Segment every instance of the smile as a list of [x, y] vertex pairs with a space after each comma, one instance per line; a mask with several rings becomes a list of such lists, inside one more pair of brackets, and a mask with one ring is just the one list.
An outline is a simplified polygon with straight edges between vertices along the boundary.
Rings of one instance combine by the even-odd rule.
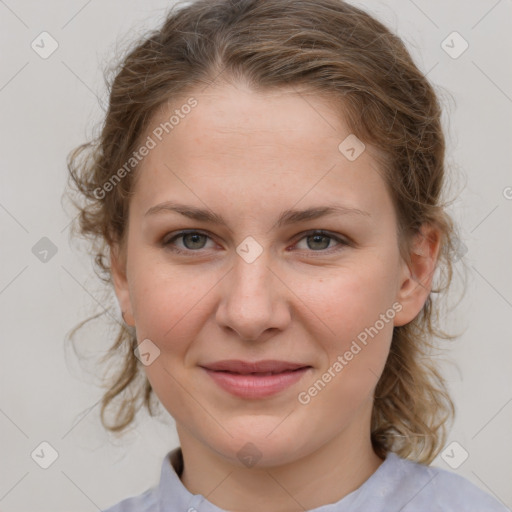
[[258, 399], [272, 396], [297, 383], [312, 367], [308, 366], [292, 370], [286, 370], [278, 372], [262, 372], [240, 373], [224, 370], [214, 370], [202, 367], [203, 369], [220, 388], [238, 397], [248, 399]]

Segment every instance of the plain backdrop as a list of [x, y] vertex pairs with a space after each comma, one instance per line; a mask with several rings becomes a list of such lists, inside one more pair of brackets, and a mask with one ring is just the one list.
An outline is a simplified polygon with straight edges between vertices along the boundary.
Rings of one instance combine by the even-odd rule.
[[[0, 176], [0, 312], [1, 316], [0, 399], [0, 511], [95, 512], [157, 484], [163, 455], [179, 444], [172, 419], [167, 413], [154, 420], [142, 410], [135, 425], [122, 440], [105, 433], [99, 421], [100, 392], [91, 362], [87, 372], [64, 342], [69, 330], [88, 315], [106, 310], [116, 316], [115, 304], [104, 296], [85, 246], [70, 244], [69, 227], [73, 212], [60, 200], [67, 180], [66, 157], [70, 150], [93, 135], [108, 101], [102, 72], [133, 38], [160, 24], [171, 2], [167, 0], [55, 0], [38, 1], [4, 0], [0, 2], [0, 112], [1, 167]], [[447, 443], [452, 458], [469, 457], [454, 469], [439, 455], [433, 465], [459, 473], [512, 508], [512, 270], [512, 180], [510, 151], [512, 130], [511, 0], [373, 0], [355, 3], [373, 13], [404, 39], [417, 63], [434, 84], [446, 109], [444, 119], [448, 143], [447, 163], [456, 175], [453, 214], [459, 222], [468, 276], [467, 291], [457, 310], [446, 312], [447, 326], [464, 332], [458, 340], [448, 344], [450, 364], [443, 365], [458, 413]], [[78, 345], [94, 356], [112, 342], [114, 331], [98, 320], [85, 330]], [[42, 58], [31, 45], [47, 31], [59, 46], [48, 58]], [[58, 457], [47, 470], [39, 466], [35, 455], [43, 450]], [[457, 274], [464, 268], [462, 261], [456, 264]]]

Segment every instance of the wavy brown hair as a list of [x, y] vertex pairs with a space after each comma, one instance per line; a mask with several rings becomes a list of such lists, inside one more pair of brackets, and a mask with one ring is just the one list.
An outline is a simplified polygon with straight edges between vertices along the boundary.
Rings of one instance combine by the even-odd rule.
[[[383, 457], [389, 450], [422, 463], [430, 463], [444, 445], [448, 420], [453, 418], [454, 408], [434, 356], [435, 338], [454, 339], [440, 328], [438, 296], [447, 291], [452, 279], [455, 256], [460, 256], [456, 228], [442, 196], [445, 189], [445, 142], [441, 122], [441, 107], [433, 87], [417, 67], [402, 41], [371, 15], [341, 0], [201, 0], [172, 7], [162, 25], [133, 43], [113, 72], [107, 109], [100, 135], [74, 149], [68, 156], [69, 188], [78, 193], [72, 201], [78, 209], [78, 225], [73, 227], [74, 232], [91, 239], [96, 271], [101, 279], [112, 287], [109, 253], [114, 244], [125, 242], [129, 201], [137, 171], [137, 165], [105, 193], [104, 186], [129, 159], [147, 135], [153, 115], [165, 102], [175, 100], [218, 79], [246, 82], [254, 91], [294, 87], [312, 92], [336, 105], [354, 135], [377, 148], [384, 157], [379, 165], [397, 211], [400, 251], [407, 262], [413, 237], [424, 223], [436, 226], [442, 236], [435, 283], [421, 312], [409, 324], [394, 328], [390, 353], [375, 392], [370, 434], [375, 452]], [[117, 337], [102, 361], [115, 370], [109, 377], [101, 403], [101, 422], [111, 432], [121, 432], [132, 422], [143, 403], [153, 417], [155, 395], [133, 350], [137, 342], [135, 330], [120, 323]], [[73, 329], [71, 338], [80, 328], [96, 314]], [[111, 412], [114, 420], [107, 423], [107, 413]]]

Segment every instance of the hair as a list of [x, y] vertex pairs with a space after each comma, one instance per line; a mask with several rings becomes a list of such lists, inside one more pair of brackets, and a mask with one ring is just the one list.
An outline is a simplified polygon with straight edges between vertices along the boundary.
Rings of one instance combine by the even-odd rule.
[[[91, 239], [96, 273], [106, 284], [112, 285], [109, 254], [114, 244], [125, 243], [129, 203], [138, 166], [118, 179], [107, 193], [97, 193], [125, 165], [148, 132], [153, 116], [163, 104], [186, 96], [203, 84], [213, 84], [222, 74], [222, 80], [243, 81], [256, 91], [298, 87], [335, 103], [354, 135], [383, 154], [380, 168], [397, 212], [400, 252], [407, 263], [413, 238], [424, 224], [434, 225], [441, 235], [440, 250], [436, 264], [436, 280], [420, 313], [408, 324], [394, 328], [389, 356], [375, 390], [371, 426], [371, 439], [374, 450], [382, 458], [390, 451], [422, 463], [430, 463], [444, 446], [447, 425], [455, 411], [444, 380], [434, 360], [435, 338], [454, 339], [440, 328], [440, 306], [433, 296], [447, 291], [452, 280], [455, 255], [459, 255], [457, 229], [441, 196], [445, 188], [445, 142], [441, 121], [442, 110], [434, 89], [413, 61], [403, 42], [371, 15], [341, 0], [200, 0], [184, 5], [173, 5], [162, 25], [134, 43], [116, 69], [109, 90], [109, 103], [100, 135], [75, 148], [68, 156], [69, 188], [77, 192], [78, 226], [72, 228], [82, 236]], [[116, 339], [103, 360], [118, 362], [101, 399], [101, 422], [108, 431], [119, 433], [128, 427], [143, 404], [153, 417], [153, 390], [133, 350], [137, 343], [135, 329], [121, 324]], [[107, 412], [111, 412], [115, 421], [107, 423]], [[95, 315], [73, 329], [72, 338], [77, 330]]]

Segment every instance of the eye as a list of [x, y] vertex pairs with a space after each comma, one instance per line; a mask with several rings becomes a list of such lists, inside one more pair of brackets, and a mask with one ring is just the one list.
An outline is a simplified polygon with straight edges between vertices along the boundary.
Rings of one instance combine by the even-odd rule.
[[[306, 240], [306, 249], [309, 249], [314, 252], [330, 252], [340, 250], [345, 246], [350, 246], [349, 242], [337, 236], [328, 233], [322, 230], [314, 230], [304, 234], [302, 238], [298, 241]], [[333, 247], [329, 247], [334, 239], [339, 244]]]
[[[171, 250], [177, 253], [196, 252], [199, 250], [204, 248], [205, 244], [205, 239], [209, 239], [209, 236], [199, 231], [195, 230], [190, 230], [188, 231], [182, 231], [178, 233], [174, 236], [170, 238], [163, 240], [162, 244], [167, 247]], [[179, 239], [182, 239], [183, 244], [185, 250], [175, 246], [174, 242]]]
[[[181, 254], [195, 252], [205, 249], [206, 241], [212, 237], [198, 230], [189, 230], [179, 232], [170, 238], [166, 237], [162, 242], [163, 246], [168, 248], [174, 252]], [[303, 234], [296, 245], [303, 240], [306, 240], [306, 250], [313, 252], [327, 253], [340, 250], [351, 243], [323, 230], [313, 230]], [[177, 246], [175, 242], [181, 239], [182, 247]], [[333, 241], [337, 242], [337, 246], [331, 247]], [[305, 250], [300, 248], [299, 251]]]

